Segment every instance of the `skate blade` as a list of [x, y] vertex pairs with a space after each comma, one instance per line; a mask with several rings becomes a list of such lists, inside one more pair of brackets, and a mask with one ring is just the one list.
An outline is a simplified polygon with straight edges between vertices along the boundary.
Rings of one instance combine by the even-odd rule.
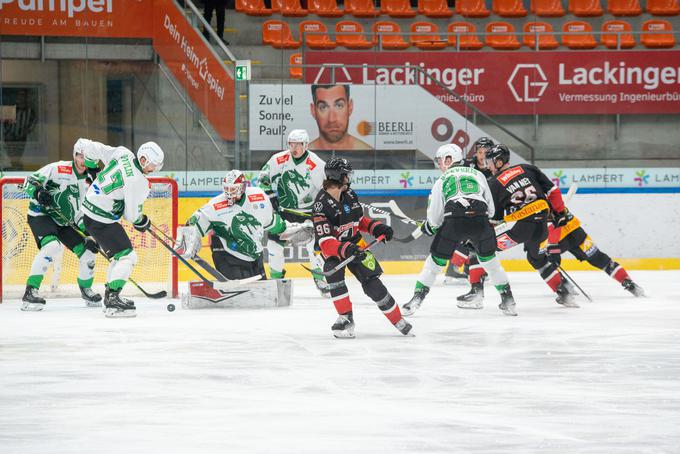
[[576, 302], [572, 301], [569, 301], [565, 302], [559, 302], [557, 303], [566, 308], [580, 308], [580, 307]]
[[100, 301], [85, 301], [86, 305], [86, 307], [96, 307], [98, 308], [103, 306], [103, 303]]
[[116, 309], [112, 309], [110, 310], [108, 309], [104, 311], [105, 317], [110, 318], [132, 318], [136, 317], [136, 310], [127, 310], [121, 311]]
[[354, 339], [355, 337], [354, 333], [349, 333], [345, 331], [333, 331], [333, 334], [335, 338], [342, 339]]
[[29, 304], [24, 304], [20, 309], [21, 311], [34, 312], [42, 311], [44, 309], [45, 305], [46, 304], [34, 303], [27, 303]]
[[516, 316], [518, 315], [517, 311], [513, 308], [511, 309], [501, 309], [504, 315], [509, 316]]
[[477, 310], [483, 309], [483, 304], [475, 303], [473, 304], [457, 303], [457, 307], [462, 309], [466, 309]]

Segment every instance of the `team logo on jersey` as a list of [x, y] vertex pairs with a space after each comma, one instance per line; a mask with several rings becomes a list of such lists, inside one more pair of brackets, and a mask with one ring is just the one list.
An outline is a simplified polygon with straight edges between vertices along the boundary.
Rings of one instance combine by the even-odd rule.
[[523, 174], [524, 170], [520, 166], [514, 167], [506, 170], [497, 178], [499, 182], [505, 186], [511, 180], [519, 175]]
[[509, 249], [513, 247], [518, 244], [518, 243], [512, 240], [507, 233], [503, 233], [503, 234], [497, 237], [497, 248], [502, 251], [505, 250]]
[[58, 166], [57, 169], [58, 173], [63, 174], [72, 174], [72, 167], [70, 166]]
[[248, 200], [251, 202], [257, 202], [262, 201], [265, 199], [263, 194], [259, 193], [255, 193], [257, 194], [252, 194], [248, 196]]
[[306, 161], [306, 165], [307, 164], [310, 171], [315, 169], [314, 168], [316, 167], [316, 164], [308, 157]]
[[230, 206], [230, 204], [227, 200], [219, 202], [213, 204], [213, 208], [216, 210], [220, 210], [226, 208]]
[[348, 204], [344, 204], [343, 207], [345, 213], [349, 214], [350, 212], [350, 206]]
[[282, 164], [289, 160], [289, 154], [284, 154], [284, 155], [277, 157], [276, 160], [277, 164]]
[[313, 207], [313, 211], [318, 213], [322, 212], [323, 208], [323, 206], [322, 202], [316, 202]]
[[374, 271], [376, 267], [376, 261], [373, 255], [370, 251], [366, 251], [366, 257], [361, 263], [368, 269], [372, 271]]

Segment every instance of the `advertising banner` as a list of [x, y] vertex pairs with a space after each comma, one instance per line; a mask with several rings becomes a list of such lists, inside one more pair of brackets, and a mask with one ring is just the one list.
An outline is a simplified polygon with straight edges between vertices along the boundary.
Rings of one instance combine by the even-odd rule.
[[208, 119], [220, 136], [226, 140], [234, 140], [234, 81], [222, 66], [199, 35], [197, 30], [192, 27], [177, 8], [173, 0], [158, 0], [154, 3], [155, 11], [153, 25], [153, 47], [176, 78], [183, 86], [194, 102]]
[[72, 36], [142, 38], [152, 38], [152, 29], [148, 24], [153, 15], [154, 5], [153, 0], [6, 0], [0, 0], [0, 35]]
[[487, 52], [387, 52], [381, 53], [308, 51], [304, 56], [306, 65], [334, 64], [339, 66], [305, 69], [304, 80], [308, 83], [347, 83], [369, 85], [421, 85], [450, 106], [460, 112], [463, 106], [432, 80], [437, 80], [488, 115], [543, 114], [647, 114], [680, 113], [680, 52], [671, 50], [650, 52], [622, 51], [516, 52], [509, 53]]
[[286, 148], [286, 135], [293, 129], [306, 129], [311, 137], [310, 150], [419, 150], [427, 156], [433, 156], [438, 147], [446, 143], [456, 143], [464, 149], [486, 133], [442, 102], [433, 97], [420, 86], [377, 86], [340, 84], [325, 88], [296, 84], [251, 84], [249, 94], [250, 146], [252, 150], [278, 150]]

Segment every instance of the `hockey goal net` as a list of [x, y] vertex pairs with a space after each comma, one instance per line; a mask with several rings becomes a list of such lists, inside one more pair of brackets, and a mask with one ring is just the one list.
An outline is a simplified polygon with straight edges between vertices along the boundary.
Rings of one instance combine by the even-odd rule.
[[[23, 190], [25, 178], [1, 178], [0, 183], [0, 219], [2, 223], [1, 262], [0, 301], [22, 297], [33, 260], [38, 251], [33, 235], [27, 223], [27, 215], [29, 199]], [[168, 294], [177, 297], [177, 259], [173, 257], [167, 249], [149, 234], [136, 231], [127, 221], [121, 221], [138, 256], [138, 260], [131, 277], [147, 292], [166, 290]], [[156, 227], [174, 238], [176, 233], [178, 212], [178, 189], [174, 179], [163, 177], [148, 177], [151, 187], [149, 196], [144, 205], [144, 211]], [[55, 260], [46, 274], [39, 292], [43, 297], [80, 297], [77, 282], [79, 264], [78, 259], [68, 248], [62, 247], [63, 251]], [[103, 293], [108, 265], [106, 258], [99, 254], [96, 263], [93, 290]], [[131, 295], [142, 295], [133, 283], [127, 283], [122, 294]]]

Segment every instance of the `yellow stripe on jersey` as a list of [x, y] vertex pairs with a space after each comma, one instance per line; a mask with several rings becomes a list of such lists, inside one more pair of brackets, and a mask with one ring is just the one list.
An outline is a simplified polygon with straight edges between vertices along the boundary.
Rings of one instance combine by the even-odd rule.
[[546, 201], [541, 199], [530, 203], [522, 208], [510, 214], [504, 216], [504, 222], [518, 221], [522, 219], [526, 218], [540, 212], [549, 209], [549, 207]]

